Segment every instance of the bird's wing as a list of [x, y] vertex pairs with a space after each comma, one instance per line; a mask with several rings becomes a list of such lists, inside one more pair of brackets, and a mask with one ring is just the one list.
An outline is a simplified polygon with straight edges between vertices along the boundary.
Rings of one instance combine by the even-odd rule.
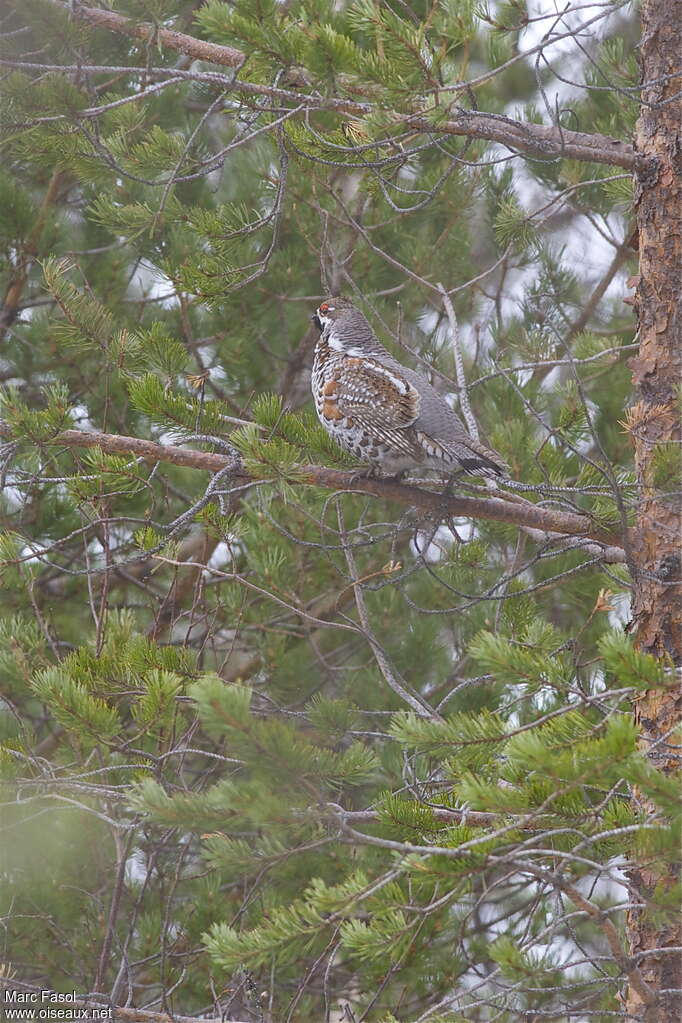
[[418, 390], [399, 373], [370, 358], [357, 358], [349, 356], [341, 360], [324, 386], [324, 399], [330, 413], [329, 418], [351, 417], [379, 433], [386, 431], [403, 430], [411, 425], [418, 419], [420, 411], [420, 396]]
[[471, 436], [458, 416], [428, 382], [420, 377], [412, 370], [405, 368], [405, 377], [408, 383], [414, 382], [418, 386], [422, 399], [421, 416], [414, 429], [423, 451], [432, 457], [441, 458], [445, 466], [449, 461], [455, 469], [458, 465], [464, 471], [487, 475], [508, 476], [508, 467], [500, 455]]

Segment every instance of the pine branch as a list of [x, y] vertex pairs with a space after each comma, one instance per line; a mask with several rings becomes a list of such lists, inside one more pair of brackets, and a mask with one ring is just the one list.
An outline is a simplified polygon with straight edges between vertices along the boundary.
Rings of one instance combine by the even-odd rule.
[[[422, 132], [448, 134], [493, 141], [531, 156], [547, 159], [567, 158], [617, 166], [632, 171], [642, 163], [631, 144], [600, 134], [592, 134], [516, 120], [499, 115], [460, 109], [453, 118], [435, 124], [420, 113], [396, 115], [396, 123]], [[73, 16], [97, 27], [149, 42], [184, 54], [193, 58], [222, 66], [239, 69], [249, 56], [238, 49], [205, 41], [189, 35], [147, 23], [140, 23], [111, 11], [79, 5], [67, 5], [58, 0], [49, 0], [57, 6], [70, 9]], [[343, 114], [365, 116], [374, 110], [372, 105], [344, 99], [331, 99], [254, 83], [230, 80], [227, 84], [244, 93], [266, 96], [310, 109], [331, 109]]]
[[555, 127], [516, 120], [499, 115], [461, 109], [456, 118], [438, 124], [437, 128], [425, 118], [414, 115], [405, 118], [406, 126], [421, 130], [477, 138], [495, 142], [531, 156], [547, 159], [572, 159], [617, 166], [634, 172], [643, 162], [630, 144], [605, 135], [563, 130]]
[[314, 466], [306, 467], [309, 475], [307, 480], [310, 484], [336, 490], [350, 490], [392, 500], [424, 510], [471, 518], [480, 518], [539, 529], [548, 532], [584, 537], [609, 546], [620, 547], [621, 539], [618, 535], [596, 528], [588, 517], [572, 513], [545, 509], [529, 503], [518, 504], [499, 498], [476, 498], [451, 496], [388, 480], [354, 479], [354, 473]]
[[71, 10], [75, 16], [97, 27], [120, 33], [180, 52], [195, 59], [238, 69], [246, 59], [246, 54], [232, 47], [216, 44], [179, 32], [148, 23], [136, 22], [113, 11], [78, 5], [73, 6], [54, 0], [57, 6]]
[[63, 444], [69, 447], [100, 447], [105, 453], [116, 453], [131, 454], [151, 462], [168, 462], [179, 466], [183, 466], [215, 472], [225, 469], [232, 464], [236, 472], [243, 477], [245, 476], [238, 458], [231, 459], [221, 455], [197, 451], [172, 445], [162, 445], [155, 442], [135, 437], [74, 430], [66, 430], [57, 435], [50, 443]]
[[[545, 532], [584, 538], [606, 546], [605, 556], [610, 560], [623, 561], [622, 539], [619, 535], [597, 527], [588, 516], [540, 507], [526, 502], [516, 503], [497, 497], [478, 498], [447, 495], [414, 486], [383, 479], [357, 478], [357, 473], [308, 464], [297, 471], [297, 479], [305, 484], [332, 490], [362, 493], [442, 515], [478, 518], [541, 530]], [[235, 480], [258, 479], [246, 473], [240, 459], [171, 445], [162, 445], [151, 441], [133, 437], [67, 429], [55, 436], [49, 443], [71, 447], [99, 447], [106, 453], [128, 453], [151, 462], [164, 462], [214, 472], [231, 468]], [[9, 433], [5, 427], [0, 433]]]

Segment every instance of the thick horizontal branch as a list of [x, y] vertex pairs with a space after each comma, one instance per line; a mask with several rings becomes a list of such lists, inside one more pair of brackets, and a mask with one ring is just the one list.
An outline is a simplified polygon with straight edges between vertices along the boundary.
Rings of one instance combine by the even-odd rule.
[[233, 68], [239, 68], [246, 59], [246, 54], [232, 47], [211, 43], [183, 33], [148, 23], [138, 22], [112, 11], [75, 4], [58, 3], [58, 5], [71, 11], [73, 15], [99, 28], [106, 29], [182, 53], [195, 59]]
[[110, 454], [132, 454], [151, 462], [165, 462], [213, 472], [221, 471], [233, 463], [235, 470], [244, 475], [240, 461], [215, 454], [203, 452], [172, 445], [164, 445], [151, 441], [129, 436], [71, 430], [67, 430], [58, 434], [50, 443], [83, 448], [99, 447], [103, 451]]
[[618, 535], [597, 527], [588, 516], [539, 507], [528, 502], [516, 503], [496, 497], [482, 498], [451, 496], [388, 480], [374, 479], [355, 479], [353, 473], [314, 466], [310, 466], [307, 482], [333, 490], [349, 490], [370, 494], [379, 498], [394, 500], [402, 504], [454, 517], [479, 518], [537, 529], [550, 533], [587, 538], [606, 545], [620, 547], [622, 540]]
[[459, 113], [457, 117], [435, 126], [419, 116], [407, 118], [408, 125], [423, 131], [439, 132], [493, 141], [531, 156], [547, 159], [564, 158], [618, 166], [631, 171], [635, 169], [637, 156], [632, 145], [609, 136], [566, 130], [555, 127], [514, 120], [503, 116], [465, 110]]
[[[358, 479], [356, 473], [309, 465], [298, 468], [297, 477], [302, 483], [332, 490], [362, 493], [444, 516], [477, 518], [507, 523], [521, 527], [540, 530], [546, 533], [589, 539], [610, 548], [610, 560], [621, 560], [611, 548], [621, 549], [622, 540], [618, 535], [597, 527], [587, 515], [542, 508], [527, 502], [516, 503], [499, 497], [477, 498], [443, 494], [414, 486], [381, 479]], [[238, 459], [172, 445], [164, 445], [134, 437], [76, 430], [66, 430], [54, 437], [49, 443], [75, 447], [100, 447], [104, 452], [118, 454], [127, 453], [151, 462], [164, 462], [214, 472], [232, 468], [235, 479], [259, 481], [257, 477], [248, 475]]]
[[[632, 145], [609, 136], [581, 132], [516, 120], [496, 115], [467, 110], [437, 124], [420, 114], [396, 115], [397, 123], [427, 133], [450, 134], [493, 141], [531, 156], [547, 159], [566, 158], [618, 166], [628, 170], [635, 170], [637, 156]], [[152, 24], [138, 22], [112, 11], [75, 4], [69, 7], [74, 16], [96, 27], [122, 34], [179, 52], [198, 60], [237, 69], [246, 61], [248, 55], [235, 48], [217, 44]], [[231, 82], [233, 87], [247, 93], [264, 95], [311, 109], [331, 109], [354, 116], [364, 116], [372, 110], [372, 105], [343, 99], [331, 99], [248, 82]], [[67, 7], [59, 0], [52, 0], [62, 7]]]

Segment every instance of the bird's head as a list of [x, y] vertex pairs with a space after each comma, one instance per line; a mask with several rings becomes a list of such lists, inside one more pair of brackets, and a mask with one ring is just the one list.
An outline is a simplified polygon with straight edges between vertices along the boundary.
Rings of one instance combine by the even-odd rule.
[[335, 296], [326, 299], [321, 303], [312, 317], [315, 326], [322, 332], [327, 328], [335, 324], [341, 323], [349, 317], [356, 317], [361, 315], [355, 308], [350, 301], [340, 296]]
[[380, 355], [388, 357], [388, 353], [378, 340], [365, 316], [349, 300], [339, 296], [326, 298], [319, 306], [311, 318], [332, 350], [354, 356]]

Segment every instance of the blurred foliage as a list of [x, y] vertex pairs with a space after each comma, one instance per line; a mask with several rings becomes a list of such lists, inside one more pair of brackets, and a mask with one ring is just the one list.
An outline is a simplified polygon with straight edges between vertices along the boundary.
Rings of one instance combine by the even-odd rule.
[[[609, 291], [585, 323], [580, 315], [618, 245], [630, 234], [631, 180], [612, 168], [556, 159], [511, 160], [503, 148], [439, 131], [453, 103], [498, 114], [629, 138], [635, 114], [632, 22], [616, 4], [590, 42], [590, 59], [556, 55], [554, 70], [575, 80], [560, 95], [548, 66], [517, 55], [551, 27], [517, 0], [502, 4], [235, 0], [125, 0], [115, 11], [245, 51], [241, 69], [184, 63], [158, 43], [94, 28], [47, 0], [8, 3], [1, 56], [19, 64], [0, 83], [0, 287], [5, 294], [2, 415], [9, 445], [1, 500], [0, 753], [8, 844], [0, 884], [0, 904], [16, 976], [44, 988], [107, 992], [114, 1002], [223, 1018], [317, 1020], [340, 1004], [369, 1021], [515, 1020], [583, 1011], [604, 1020], [618, 1010], [622, 975], [600, 928], [569, 902], [575, 883], [621, 928], [628, 857], [673, 858], [677, 838], [659, 823], [678, 809], [672, 781], [641, 757], [626, 700], [643, 689], [669, 686], [668, 667], [637, 652], [624, 634], [629, 584], [623, 566], [602, 564], [577, 543], [542, 542], [489, 520], [441, 522], [401, 506], [312, 487], [304, 465], [358, 468], [318, 426], [307, 397], [315, 306], [330, 289], [351, 295], [397, 357], [422, 370], [455, 403], [454, 352], [437, 285], [452, 290], [471, 402], [482, 432], [536, 499], [618, 528], [633, 506], [633, 472], [622, 412], [628, 401], [632, 316]], [[242, 460], [257, 481], [143, 459], [53, 443], [68, 427], [200, 447]], [[653, 486], [668, 490], [675, 456], [664, 444], [655, 454]], [[629, 802], [633, 786], [657, 808], [657, 834]], [[649, 911], [666, 916], [680, 893], [656, 890]], [[403, 116], [418, 111], [430, 131], [415, 132]]]

